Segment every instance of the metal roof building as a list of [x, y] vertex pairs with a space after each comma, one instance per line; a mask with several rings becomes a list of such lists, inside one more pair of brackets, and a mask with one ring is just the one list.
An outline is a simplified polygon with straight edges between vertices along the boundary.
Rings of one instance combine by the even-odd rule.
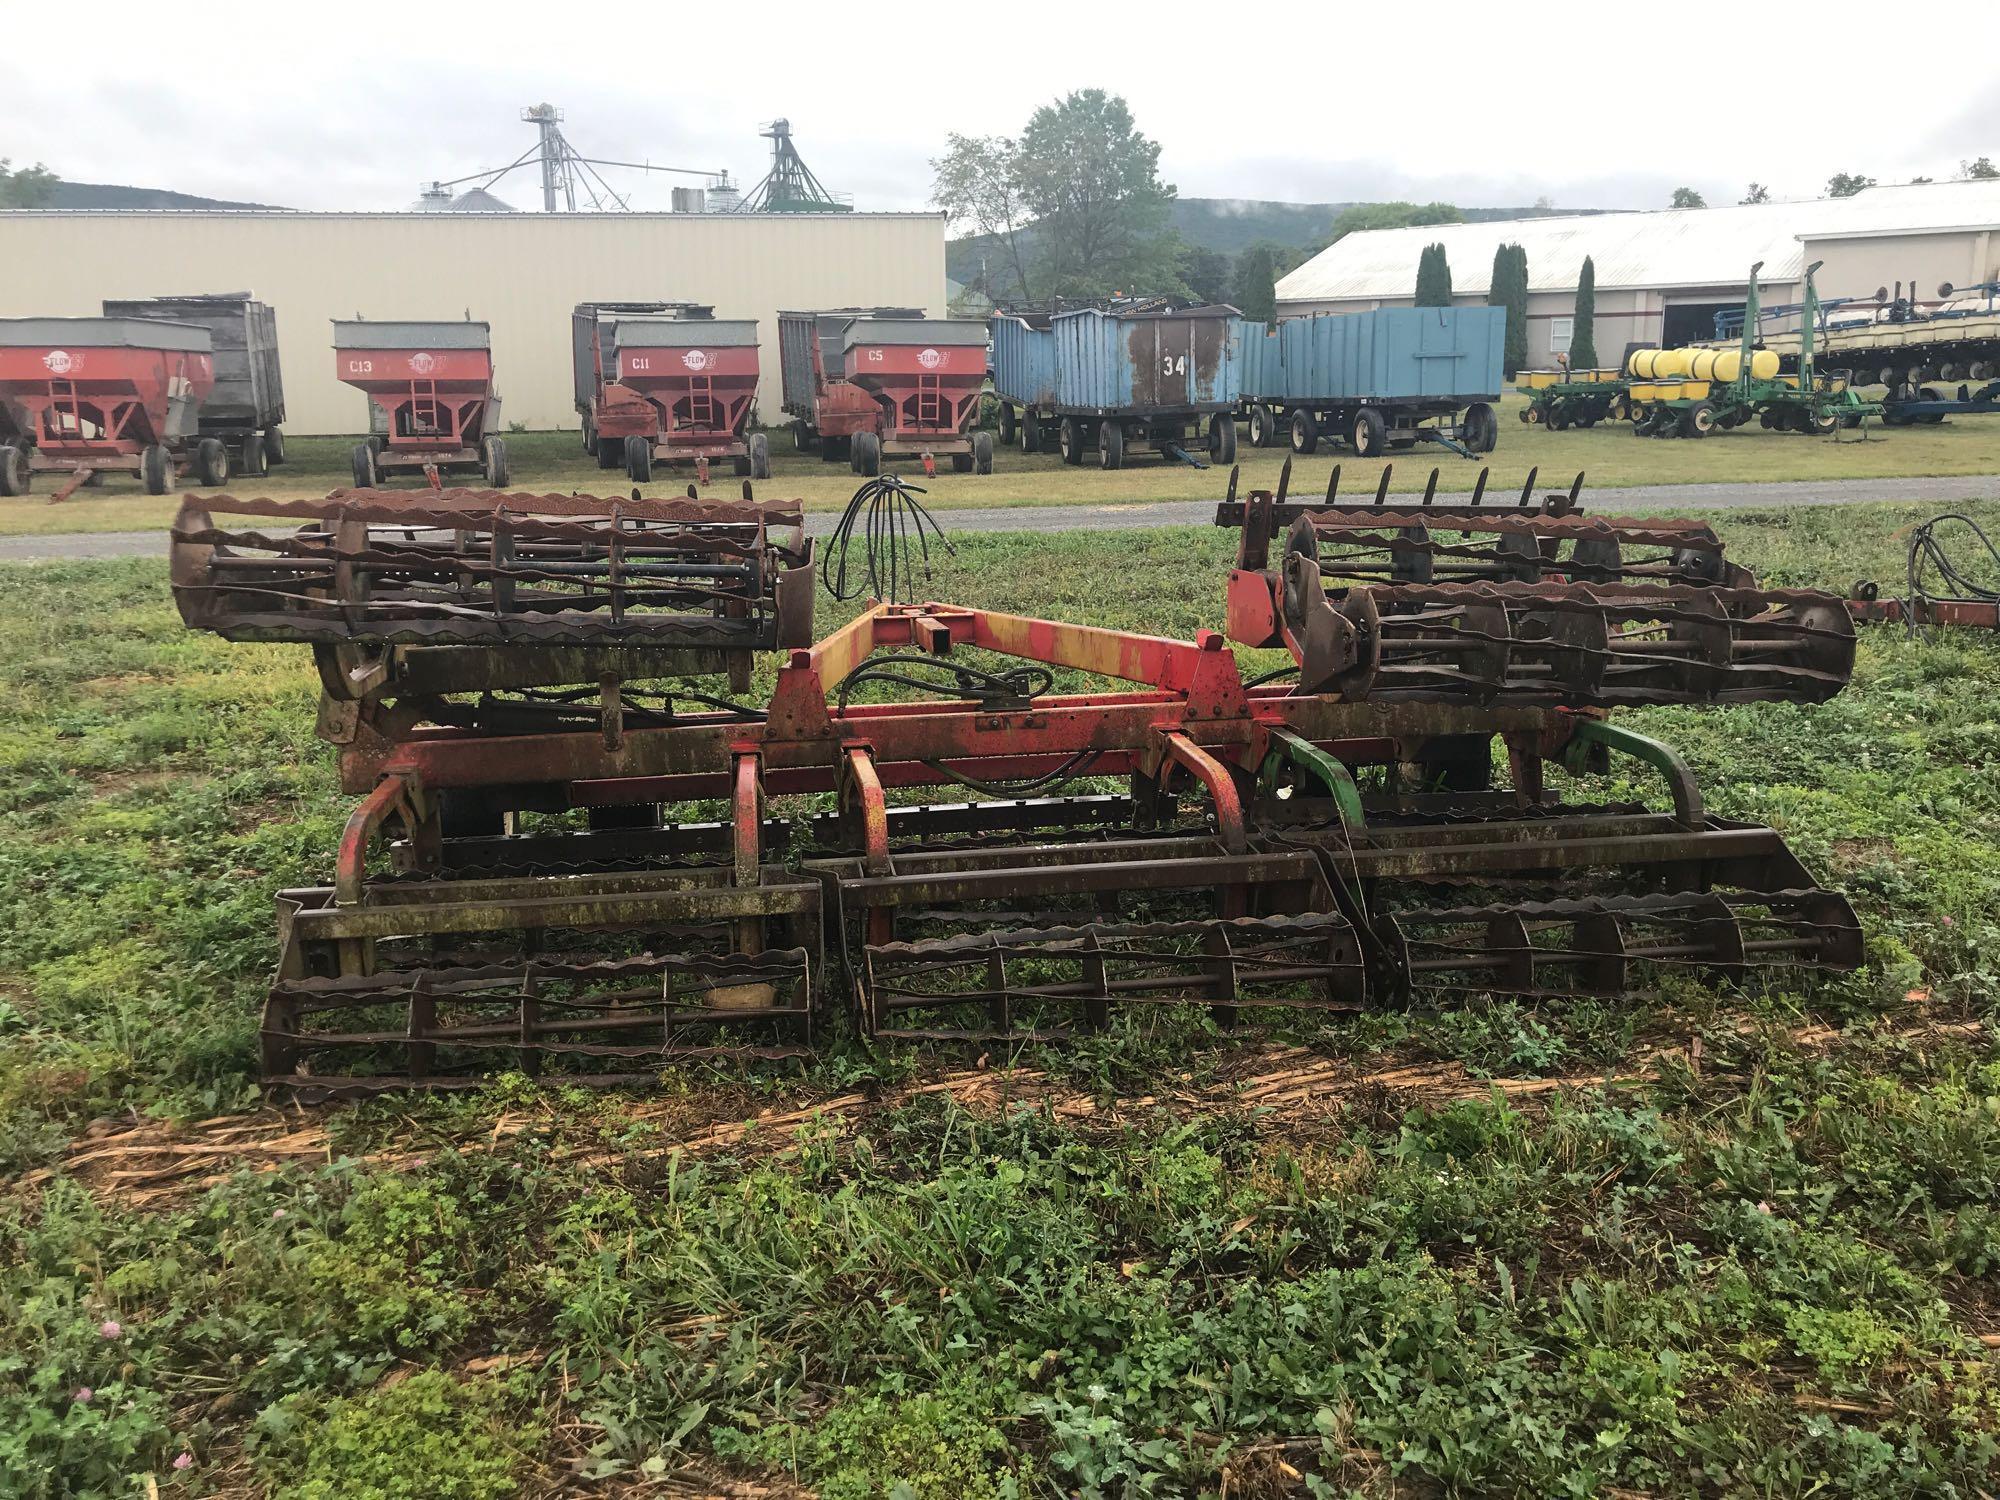
[[1567, 216], [1358, 232], [1347, 236], [1281, 280], [1276, 289], [1280, 316], [1408, 304], [1413, 298], [1418, 255], [1431, 242], [1445, 245], [1457, 301], [1484, 302], [1495, 250], [1500, 244], [1520, 244], [1526, 251], [1530, 287], [1529, 362], [1540, 365], [1567, 351], [1577, 282], [1586, 255], [1595, 263], [1598, 361], [1610, 364], [1627, 348], [1711, 337], [1715, 312], [1741, 308], [1748, 268], [1761, 261], [1763, 297], [1769, 305], [1798, 301], [1805, 264], [1824, 261], [1816, 281], [1823, 296], [1873, 296], [1880, 289], [1916, 289], [1929, 300], [1946, 281], [1960, 287], [2000, 277], [2000, 180], [1871, 188], [1849, 198], [1654, 212]]

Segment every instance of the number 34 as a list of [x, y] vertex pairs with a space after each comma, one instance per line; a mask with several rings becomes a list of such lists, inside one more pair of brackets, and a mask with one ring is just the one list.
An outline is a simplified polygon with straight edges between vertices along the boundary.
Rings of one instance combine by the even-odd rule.
[[1163, 375], [1185, 374], [1185, 355], [1178, 356], [1168, 355], [1163, 357]]

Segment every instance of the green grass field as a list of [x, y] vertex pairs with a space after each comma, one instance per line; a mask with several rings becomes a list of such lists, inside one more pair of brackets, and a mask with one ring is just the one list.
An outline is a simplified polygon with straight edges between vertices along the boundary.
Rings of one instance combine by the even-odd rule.
[[[1515, 420], [1521, 403], [1511, 395], [1502, 402], [1500, 447], [1480, 463], [1424, 448], [1392, 456], [1392, 491], [1422, 491], [1432, 467], [1442, 468], [1441, 492], [1470, 490], [1482, 462], [1492, 466], [1494, 491], [1517, 490], [1533, 467], [1545, 485], [1565, 485], [1581, 470], [1589, 487], [2000, 473], [2000, 421], [1966, 419], [1937, 426], [1871, 430], [1865, 443], [1849, 432], [1836, 441], [1767, 432], [1754, 425], [1698, 441], [1636, 440], [1623, 424], [1558, 433]], [[1057, 456], [1001, 449], [991, 476], [943, 474], [928, 483], [932, 508], [1133, 503], [1217, 498], [1225, 483], [1218, 474], [1150, 461], [1116, 472], [1064, 465]], [[0, 536], [165, 528], [179, 499], [145, 496], [134, 483], [119, 477], [52, 507], [45, 500], [51, 484], [38, 483], [39, 495], [0, 501]], [[621, 473], [599, 471], [575, 433], [522, 433], [508, 436], [515, 488], [602, 493], [629, 489]], [[237, 493], [314, 497], [350, 483], [350, 438], [291, 438], [289, 463], [258, 483], [234, 487]], [[773, 432], [773, 479], [757, 488], [771, 497], [802, 498], [814, 509], [838, 510], [859, 482], [844, 465], [793, 452], [788, 432]], [[1295, 490], [1322, 494], [1335, 461], [1342, 466], [1342, 492], [1373, 495], [1384, 463], [1323, 450], [1295, 464]], [[1274, 486], [1287, 449], [1239, 449], [1245, 487]], [[690, 473], [658, 471], [646, 494], [672, 494], [689, 483]], [[718, 468], [710, 493], [732, 497], [741, 483]]]
[[[312, 729], [315, 686], [302, 649], [230, 644], [180, 628], [159, 562], [0, 567], [0, 1495], [418, 1499], [569, 1494], [997, 1500], [997, 1496], [1987, 1496], [2000, 1461], [2000, 637], [1866, 631], [1852, 689], [1828, 703], [1626, 715], [1683, 749], [1721, 815], [1767, 821], [1862, 913], [1871, 961], [1863, 973], [1739, 988], [1683, 979], [1650, 1000], [1534, 1004], [1474, 998], [1440, 1013], [1284, 1019], [1225, 1037], [1197, 1015], [1132, 1020], [1070, 1052], [874, 1054], [844, 1039], [814, 1063], [673, 1068], [655, 1093], [609, 1097], [506, 1078], [475, 1094], [315, 1112], [261, 1108], [250, 1080], [256, 1011], [273, 951], [272, 892], [327, 875], [346, 805]], [[1229, 537], [1193, 528], [1108, 536], [973, 535], [940, 568], [937, 597], [1176, 635], [1219, 623]], [[1898, 577], [1908, 506], [1732, 515], [1730, 549], [1776, 585]]]

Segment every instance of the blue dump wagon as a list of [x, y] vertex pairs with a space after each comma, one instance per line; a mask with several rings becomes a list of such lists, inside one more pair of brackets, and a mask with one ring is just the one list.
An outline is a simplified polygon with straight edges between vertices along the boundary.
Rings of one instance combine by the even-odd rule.
[[1234, 413], [1239, 401], [1238, 355], [1244, 326], [1237, 310], [1224, 304], [1178, 308], [1156, 299], [1123, 301], [1048, 314], [1000, 315], [993, 318], [993, 384], [1000, 403], [1000, 440], [1019, 441], [1026, 452], [1044, 451], [1052, 438], [1066, 462], [1077, 464], [1093, 451], [1103, 468], [1117, 469], [1147, 446], [1167, 457], [1183, 457], [1205, 430], [1209, 454], [1216, 462], [1233, 462], [1236, 446]]
[[1274, 446], [1288, 435], [1294, 453], [1311, 454], [1321, 441], [1346, 441], [1363, 458], [1424, 441], [1438, 441], [1468, 455], [1492, 450], [1499, 428], [1493, 407], [1502, 389], [1505, 311], [1502, 307], [1385, 308], [1345, 314], [1323, 313], [1287, 320], [1268, 328], [1247, 322], [1241, 328], [1242, 400], [1253, 446]]

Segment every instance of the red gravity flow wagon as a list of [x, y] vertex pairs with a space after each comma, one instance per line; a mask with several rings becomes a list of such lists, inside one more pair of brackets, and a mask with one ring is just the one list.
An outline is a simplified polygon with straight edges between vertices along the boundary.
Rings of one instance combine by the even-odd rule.
[[0, 319], [0, 406], [7, 410], [8, 443], [0, 449], [0, 495], [25, 495], [35, 473], [71, 474], [73, 485], [105, 471], [139, 475], [149, 493], [166, 494], [181, 473], [193, 471], [204, 488], [223, 485], [229, 476], [228, 452], [218, 440], [199, 438], [199, 411], [215, 382], [211, 338], [207, 328], [131, 317]]
[[334, 321], [337, 378], [367, 393], [371, 406], [371, 437], [352, 451], [354, 486], [369, 490], [396, 474], [480, 473], [491, 488], [508, 484], [507, 450], [500, 435], [500, 400], [494, 390], [489, 324], [469, 321]]
[[572, 333], [576, 404], [583, 420], [584, 446], [606, 470], [622, 466], [634, 482], [649, 482], [654, 464], [730, 459], [738, 476], [769, 478], [768, 437], [746, 433], [761, 374], [756, 321], [715, 319], [709, 306], [670, 303], [586, 303], [574, 309]]
[[801, 448], [817, 446], [828, 461], [845, 452], [855, 473], [876, 475], [885, 457], [949, 456], [956, 472], [991, 473], [993, 435], [973, 431], [986, 374], [987, 325], [972, 320], [930, 320], [907, 308], [779, 313], [785, 411], [797, 418], [795, 430]]

